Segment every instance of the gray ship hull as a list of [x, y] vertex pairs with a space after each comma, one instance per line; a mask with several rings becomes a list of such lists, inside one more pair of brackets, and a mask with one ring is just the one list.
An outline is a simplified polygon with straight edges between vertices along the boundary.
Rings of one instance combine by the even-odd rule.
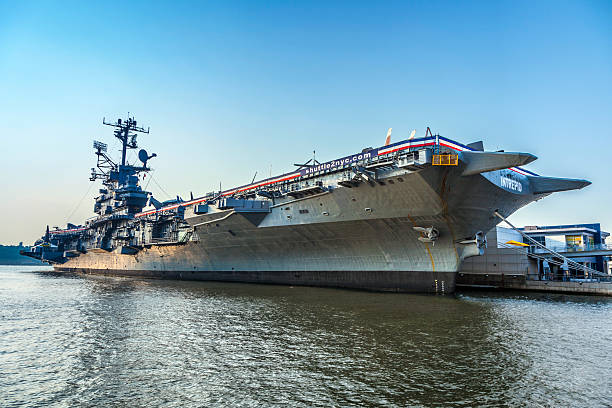
[[541, 177], [520, 167], [537, 159], [529, 153], [484, 152], [481, 143], [465, 145], [429, 132], [425, 137], [364, 149], [359, 153], [322, 163], [312, 159], [294, 171], [224, 191], [212, 192], [185, 202], [179, 197], [162, 203], [140, 187], [138, 174], [149, 171], [147, 161], [155, 156], [141, 150], [138, 156], [143, 166], [126, 165], [126, 150], [136, 148], [135, 132], [148, 133], [132, 119], [105, 124], [115, 127], [114, 135], [122, 142], [121, 165], [115, 164], [106, 152], [106, 143], [94, 142], [97, 163], [90, 180], [102, 179], [104, 186], [95, 200], [94, 211], [97, 215], [81, 225], [68, 224], [65, 230], [48, 231], [26, 255], [52, 263], [58, 271], [88, 274], [106, 274], [137, 277], [323, 286], [402, 292], [453, 293], [456, 276], [464, 259], [482, 254], [486, 245], [485, 234], [498, 223], [497, 213], [507, 217], [520, 208], [553, 192], [583, 188], [589, 181]]
[[[492, 213], [496, 209], [508, 215], [534, 199], [534, 194], [518, 194], [499, 187], [484, 176], [462, 177], [458, 169], [432, 167], [401, 177], [387, 176], [383, 185], [363, 183], [353, 188], [338, 188], [329, 193], [276, 203], [269, 214], [237, 213], [231, 210], [210, 215], [195, 216], [190, 219], [198, 238], [182, 243], [147, 245], [134, 254], [125, 254], [120, 251], [90, 251], [55, 268], [61, 271], [173, 279], [231, 281], [299, 285], [326, 286], [402, 292], [453, 293], [455, 286], [455, 276], [464, 258], [480, 254], [476, 243], [469, 241], [480, 231], [487, 231], [498, 222]], [[422, 234], [413, 228], [420, 227], [436, 227], [440, 236], [434, 243], [421, 241]]]

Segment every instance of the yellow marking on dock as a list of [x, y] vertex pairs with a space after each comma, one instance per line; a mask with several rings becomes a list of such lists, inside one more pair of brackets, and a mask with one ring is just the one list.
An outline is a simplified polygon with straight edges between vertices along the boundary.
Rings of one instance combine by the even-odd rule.
[[504, 244], [515, 245], [513, 246], [529, 247], [529, 245], [524, 243], [515, 241], [516, 240], [511, 240], [507, 242]]

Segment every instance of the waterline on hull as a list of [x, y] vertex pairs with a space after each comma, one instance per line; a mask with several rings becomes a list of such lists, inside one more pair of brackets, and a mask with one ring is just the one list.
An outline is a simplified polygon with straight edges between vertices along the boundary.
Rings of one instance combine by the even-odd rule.
[[98, 269], [70, 268], [63, 266], [56, 266], [55, 271], [88, 275], [98, 275], [160, 279], [254, 283], [305, 286], [344, 288], [386, 292], [446, 294], [454, 293], [455, 288], [456, 272], [398, 271], [195, 271], [128, 270], [114, 269]]

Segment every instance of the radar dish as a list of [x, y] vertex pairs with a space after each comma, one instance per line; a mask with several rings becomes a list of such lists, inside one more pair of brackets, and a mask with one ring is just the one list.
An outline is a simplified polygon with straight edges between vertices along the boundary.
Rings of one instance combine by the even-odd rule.
[[145, 164], [148, 160], [149, 158], [148, 154], [145, 149], [141, 149], [138, 154], [138, 156], [139, 160]]

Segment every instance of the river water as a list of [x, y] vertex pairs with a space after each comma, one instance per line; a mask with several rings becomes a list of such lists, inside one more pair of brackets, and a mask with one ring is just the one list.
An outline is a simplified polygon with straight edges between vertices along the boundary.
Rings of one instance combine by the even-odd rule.
[[62, 276], [31, 271], [37, 267], [0, 267], [0, 407], [59, 406], [201, 407], [208, 406], [546, 406], [612, 406], [612, 298], [541, 294], [464, 293], [453, 296], [390, 294], [302, 287]]

